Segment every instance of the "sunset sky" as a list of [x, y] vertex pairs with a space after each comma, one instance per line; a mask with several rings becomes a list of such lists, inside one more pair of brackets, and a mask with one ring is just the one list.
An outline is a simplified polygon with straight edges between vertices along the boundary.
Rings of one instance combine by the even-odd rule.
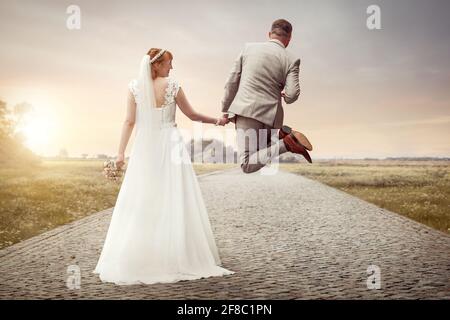
[[[116, 155], [126, 108], [127, 85], [137, 74], [141, 57], [153, 46], [169, 49], [174, 55], [172, 75], [179, 81], [192, 105], [200, 112], [212, 116], [219, 116], [224, 84], [234, 60], [246, 42], [266, 41], [271, 22], [281, 17], [289, 20], [295, 29], [288, 50], [301, 59], [300, 76], [301, 95], [298, 101], [285, 107], [285, 124], [304, 132], [314, 145], [313, 158], [353, 158], [401, 156], [450, 156], [450, 5], [450, 1], [380, 0], [280, 1], [84, 1], [0, 0], [0, 98], [11, 106], [25, 101], [34, 106], [34, 114], [30, 119], [28, 135], [30, 146], [37, 154], [55, 156], [61, 148], [66, 148], [70, 156], [78, 156], [82, 153]], [[370, 30], [366, 27], [367, 7], [373, 3], [381, 7], [381, 30]], [[81, 30], [70, 30], [66, 27], [67, 7], [73, 3], [81, 8]], [[177, 109], [177, 123], [180, 128], [191, 130], [194, 125]], [[234, 130], [232, 123], [223, 130]], [[131, 151], [132, 138], [125, 154]]]

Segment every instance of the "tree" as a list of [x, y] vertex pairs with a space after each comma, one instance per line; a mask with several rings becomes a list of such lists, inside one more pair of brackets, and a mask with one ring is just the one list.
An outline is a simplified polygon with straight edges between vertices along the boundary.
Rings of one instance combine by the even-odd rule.
[[[36, 155], [23, 144], [23, 135], [14, 132], [17, 126], [17, 121], [15, 121], [15, 117], [7, 107], [7, 102], [0, 100], [0, 164], [4, 165], [15, 166], [27, 165], [27, 166], [39, 164], [40, 158]], [[27, 109], [31, 107], [29, 104], [24, 103], [16, 106], [15, 109], [18, 115], [22, 115]]]
[[12, 130], [12, 120], [8, 119], [9, 112], [8, 111], [6, 102], [0, 100], [0, 139], [4, 140], [5, 138], [11, 134]]
[[[13, 107], [14, 127], [15, 129], [22, 128], [26, 123], [26, 118], [27, 116], [33, 109], [32, 105], [26, 102], [23, 102], [18, 104]], [[15, 130], [14, 135], [14, 137], [18, 140], [23, 144], [25, 141], [25, 135], [20, 131]]]

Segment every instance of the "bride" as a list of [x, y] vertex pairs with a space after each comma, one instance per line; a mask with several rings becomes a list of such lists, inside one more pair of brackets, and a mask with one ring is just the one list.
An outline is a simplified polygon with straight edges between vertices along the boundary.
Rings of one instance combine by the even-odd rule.
[[[187, 150], [175, 122], [176, 105], [192, 120], [223, 126], [230, 121], [226, 118], [215, 118], [200, 114], [193, 110], [179, 84], [169, 76], [173, 56], [169, 51], [153, 48], [141, 60], [139, 78], [131, 81], [129, 87], [127, 118], [123, 127], [119, 152], [116, 162], [119, 167], [125, 164], [124, 155], [125, 149], [134, 126], [136, 126], [135, 141], [132, 148], [127, 169], [123, 179], [99, 261], [94, 271], [103, 282], [112, 282], [117, 284], [164, 283], [234, 274], [234, 272], [221, 267], [221, 262], [200, 188]], [[178, 155], [179, 160], [174, 160], [174, 155]]]

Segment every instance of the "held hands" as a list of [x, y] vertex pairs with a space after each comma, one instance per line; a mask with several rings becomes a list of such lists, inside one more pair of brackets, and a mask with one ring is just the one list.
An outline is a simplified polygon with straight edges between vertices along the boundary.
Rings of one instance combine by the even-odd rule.
[[218, 118], [215, 124], [217, 126], [223, 126], [229, 123], [231, 121], [227, 118], [229, 117], [222, 116], [221, 118]]

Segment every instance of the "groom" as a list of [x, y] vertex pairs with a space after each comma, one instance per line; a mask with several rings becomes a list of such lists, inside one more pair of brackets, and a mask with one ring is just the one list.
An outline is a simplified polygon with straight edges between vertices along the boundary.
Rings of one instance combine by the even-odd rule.
[[311, 151], [312, 147], [309, 141], [302, 133], [293, 130], [288, 126], [283, 126], [283, 109], [281, 99], [290, 104], [296, 101], [300, 93], [299, 76], [300, 59], [292, 57], [286, 49], [290, 41], [292, 33], [292, 25], [284, 19], [280, 19], [273, 22], [269, 36], [270, 40], [262, 43], [247, 43], [235, 62], [225, 87], [225, 93], [222, 103], [222, 111], [226, 114], [223, 116], [236, 124], [238, 151], [240, 155], [241, 169], [246, 173], [251, 173], [257, 171], [270, 162], [272, 158], [288, 151], [303, 155], [309, 163], [313, 162], [307, 150]]

